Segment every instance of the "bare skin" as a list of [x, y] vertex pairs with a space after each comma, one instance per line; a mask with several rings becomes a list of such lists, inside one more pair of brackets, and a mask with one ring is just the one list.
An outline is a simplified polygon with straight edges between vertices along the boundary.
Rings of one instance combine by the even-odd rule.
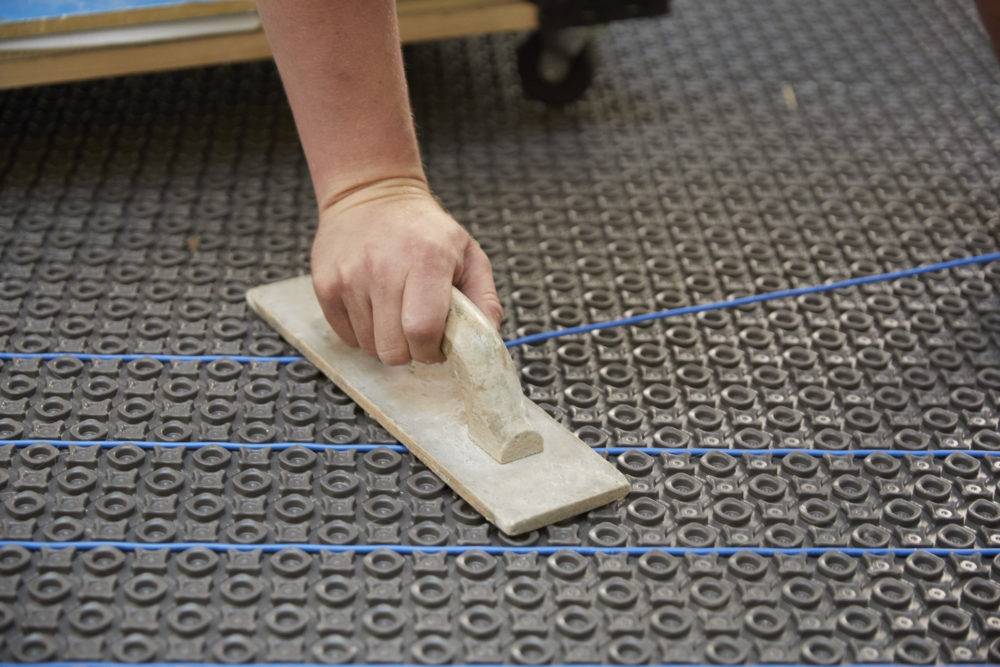
[[319, 209], [319, 223], [310, 258], [313, 282], [322, 309], [334, 331], [349, 345], [360, 347], [386, 364], [397, 365], [414, 360], [429, 363], [442, 361], [441, 342], [453, 284], [463, 291], [498, 327], [502, 314], [489, 261], [482, 249], [433, 197], [421, 163], [404, 74], [394, 0], [259, 0], [258, 8], [287, 93], [307, 159]]

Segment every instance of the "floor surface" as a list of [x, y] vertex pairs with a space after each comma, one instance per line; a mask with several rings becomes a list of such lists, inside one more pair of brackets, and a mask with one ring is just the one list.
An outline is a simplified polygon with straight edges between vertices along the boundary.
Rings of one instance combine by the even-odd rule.
[[[432, 185], [491, 256], [506, 310], [506, 338], [801, 287], [796, 295], [512, 346], [527, 393], [632, 477], [633, 491], [623, 502], [515, 539], [497, 533], [248, 311], [242, 297], [249, 286], [305, 272], [314, 216], [311, 189], [280, 83], [267, 63], [3, 93], [0, 101], [0, 439], [0, 613], [0, 660], [443, 663], [1000, 663], [1000, 260], [1000, 159], [1000, 72], [969, 2], [952, 0], [677, 1], [669, 18], [611, 26], [599, 37], [600, 74], [585, 101], [558, 113], [522, 99], [513, 62], [516, 37], [492, 37], [410, 47], [406, 51], [416, 116]], [[869, 284], [822, 285], [877, 275]]]

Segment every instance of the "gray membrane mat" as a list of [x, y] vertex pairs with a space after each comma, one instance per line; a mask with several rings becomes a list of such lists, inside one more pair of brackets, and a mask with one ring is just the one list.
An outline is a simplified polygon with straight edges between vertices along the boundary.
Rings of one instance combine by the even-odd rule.
[[[293, 125], [272, 66], [260, 63], [0, 94], [0, 352], [66, 354], [54, 359], [3, 358], [0, 371], [0, 477], [0, 539], [24, 545], [0, 547], [0, 659], [249, 662], [758, 662], [1000, 662], [1000, 490], [1000, 262], [513, 348], [527, 393], [632, 477], [633, 490], [623, 502], [512, 540], [494, 531], [305, 361], [77, 359], [81, 353], [284, 356], [293, 352], [246, 309], [247, 287], [306, 271], [315, 207]], [[583, 102], [557, 113], [521, 100], [514, 62], [515, 36], [459, 40], [407, 48], [408, 72], [428, 173], [439, 196], [493, 259], [510, 337], [663, 309], [916, 266], [1000, 250], [1000, 75], [969, 1], [676, 1], [670, 18], [612, 25], [597, 38], [598, 80]], [[318, 443], [385, 445], [343, 450]]]
[[[513, 349], [527, 394], [593, 446], [635, 446], [681, 448], [884, 449], [1000, 449], [1000, 262], [905, 280], [648, 323]], [[393, 439], [305, 361], [77, 359], [69, 356], [56, 359], [18, 358], [0, 366], [0, 439], [389, 443]]]
[[589, 558], [574, 552], [490, 554], [472, 549], [456, 555], [386, 551], [307, 553], [294, 547], [273, 551], [159, 550], [124, 552], [110, 546], [82, 552], [67, 549], [33, 552], [10, 546], [0, 550], [4, 573], [0, 619], [11, 625], [16, 608], [24, 634], [14, 637], [3, 653], [17, 660], [44, 660], [60, 654], [75, 660], [161, 661], [274, 662], [540, 663], [545, 662], [635, 664], [652, 660], [729, 664], [747, 661], [826, 664], [833, 662], [984, 663], [1000, 660], [999, 561], [973, 556], [939, 557], [929, 553], [853, 558], [841, 552], [768, 558], [744, 551], [724, 558], [713, 555], [679, 557], [656, 550], [637, 556], [602, 554]]
[[974, 457], [960, 451], [943, 457], [873, 453], [866, 456], [734, 454], [720, 451], [697, 456], [626, 451], [611, 458], [633, 484], [627, 499], [515, 538], [501, 534], [410, 455], [381, 447], [366, 452], [298, 447], [279, 449], [227, 449], [215, 444], [186, 448], [126, 444], [105, 448], [83, 445], [60, 448], [41, 442], [24, 447], [0, 446], [0, 539], [68, 542], [94, 540], [152, 543], [219, 542], [237, 544], [393, 544], [419, 546], [547, 545], [613, 548], [626, 546], [803, 548], [810, 547], [1000, 548], [1000, 456]]
[[[521, 100], [512, 59], [515, 37], [498, 37], [418, 46], [408, 51], [415, 111], [432, 185], [457, 218], [467, 224], [492, 258], [507, 311], [506, 334], [754, 292], [892, 269], [998, 249], [997, 194], [1000, 80], [969, 2], [880, 3], [878, 9], [848, 0], [815, 6], [791, 2], [680, 4], [670, 18], [612, 26], [598, 39], [599, 78], [585, 100], [560, 113]], [[241, 294], [251, 285], [303, 272], [315, 214], [310, 184], [279, 83], [271, 65], [250, 65], [5, 93], [0, 100], [4, 141], [0, 161], [0, 228], [5, 289], [0, 295], [0, 337], [10, 351], [142, 352], [267, 355], [289, 351], [248, 313]]]

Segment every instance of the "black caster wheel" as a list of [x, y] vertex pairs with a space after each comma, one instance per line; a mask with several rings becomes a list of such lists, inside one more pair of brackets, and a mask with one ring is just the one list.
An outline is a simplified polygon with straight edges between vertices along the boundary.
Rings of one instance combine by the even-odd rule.
[[542, 102], [552, 107], [563, 107], [581, 99], [593, 81], [595, 67], [592, 41], [587, 29], [566, 29], [549, 34], [538, 32], [532, 33], [517, 49], [518, 69], [524, 94], [529, 99]]

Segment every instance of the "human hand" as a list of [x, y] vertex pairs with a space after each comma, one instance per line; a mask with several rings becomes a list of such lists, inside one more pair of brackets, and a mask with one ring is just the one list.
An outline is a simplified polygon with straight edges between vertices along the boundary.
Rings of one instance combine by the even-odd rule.
[[311, 252], [312, 278], [317, 297], [328, 322], [340, 338], [353, 347], [359, 347], [388, 365], [401, 365], [413, 360], [428, 363], [443, 361], [441, 344], [451, 297], [451, 286], [456, 285], [498, 328], [503, 311], [495, 288], [490, 261], [477, 243], [434, 199], [425, 183], [413, 178], [382, 180], [354, 190], [323, 209]]

